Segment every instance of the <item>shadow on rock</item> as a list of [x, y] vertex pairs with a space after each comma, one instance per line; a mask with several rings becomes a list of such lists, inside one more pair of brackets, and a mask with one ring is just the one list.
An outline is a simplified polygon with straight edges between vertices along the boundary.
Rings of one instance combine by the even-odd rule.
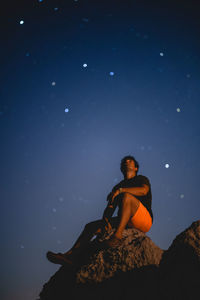
[[81, 255], [75, 268], [66, 267], [62, 267], [50, 278], [49, 282], [45, 284], [40, 295], [40, 300], [95, 299], [100, 300], [104, 299], [127, 300], [131, 298], [136, 299], [144, 299], [181, 300], [185, 299], [190, 300], [195, 299], [199, 292], [200, 280], [200, 221], [196, 221], [188, 228], [176, 237], [168, 250], [164, 251], [154, 244], [148, 236], [141, 232], [135, 229], [128, 229], [124, 231], [124, 238], [122, 246], [115, 248], [104, 248], [104, 241], [110, 237], [113, 232], [93, 241], [89, 245]]

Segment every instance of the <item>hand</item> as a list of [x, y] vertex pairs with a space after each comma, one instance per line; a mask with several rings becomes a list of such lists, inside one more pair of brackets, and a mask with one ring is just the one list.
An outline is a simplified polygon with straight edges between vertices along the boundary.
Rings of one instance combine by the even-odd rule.
[[106, 217], [105, 220], [106, 224], [104, 228], [105, 228], [105, 231], [111, 231], [112, 229], [112, 227], [110, 223]]
[[112, 191], [111, 196], [111, 203], [113, 203], [115, 197], [119, 195], [120, 193], [119, 189]]
[[114, 187], [110, 193], [109, 193], [107, 197], [107, 201], [112, 201], [113, 200], [117, 194], [114, 196], [114, 198], [113, 197], [113, 196], [117, 190], [119, 194], [119, 188], [115, 187]]
[[112, 230], [112, 227], [110, 223], [108, 221], [107, 224], [105, 226], [105, 230], [108, 232]]

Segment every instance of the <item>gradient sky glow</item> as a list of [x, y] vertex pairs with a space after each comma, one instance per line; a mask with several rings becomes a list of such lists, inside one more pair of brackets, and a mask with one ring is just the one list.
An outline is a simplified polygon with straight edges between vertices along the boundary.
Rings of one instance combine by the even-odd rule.
[[120, 169], [120, 161], [124, 155], [133, 155], [140, 163], [139, 173], [149, 177], [152, 186], [154, 223], [148, 234], [157, 245], [164, 249], [168, 248], [175, 236], [200, 217], [200, 205], [198, 195], [200, 129], [199, 113], [200, 77], [199, 35], [200, 23], [199, 2], [192, 0], [175, 1], [113, 0], [32, 1], [9, 1], [8, 6], [1, 6], [3, 26], [1, 57], [0, 118], [0, 167], [1, 233], [1, 273], [3, 286], [1, 300], [28, 300], [37, 299], [42, 286], [59, 267], [48, 262], [44, 256], [48, 250], [59, 252], [66, 251], [71, 246], [86, 223], [101, 218], [106, 202], [106, 198], [113, 186], [123, 179]]

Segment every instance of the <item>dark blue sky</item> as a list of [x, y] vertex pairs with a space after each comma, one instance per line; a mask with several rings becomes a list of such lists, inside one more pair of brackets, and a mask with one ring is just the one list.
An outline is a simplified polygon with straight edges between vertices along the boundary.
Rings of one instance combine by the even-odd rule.
[[157, 245], [164, 249], [168, 248], [175, 236], [199, 218], [200, 207], [198, 191], [199, 167], [200, 126], [199, 115], [200, 73], [199, 40], [200, 18], [198, 1], [126, 1], [91, 1], [39, 1], [9, 1], [6, 6], [2, 6], [1, 65], [0, 110], [0, 183], [2, 246], [1, 245], [3, 295], [0, 299], [9, 300], [23, 300], [36, 299], [44, 283], [59, 268], [46, 260], [45, 253], [49, 250], [62, 252], [70, 247], [86, 223], [102, 217], [107, 195], [115, 184], [123, 179], [119, 166], [121, 158], [126, 155], [133, 155], [140, 163], [139, 173], [149, 177], [152, 186], [154, 223], [148, 234]]

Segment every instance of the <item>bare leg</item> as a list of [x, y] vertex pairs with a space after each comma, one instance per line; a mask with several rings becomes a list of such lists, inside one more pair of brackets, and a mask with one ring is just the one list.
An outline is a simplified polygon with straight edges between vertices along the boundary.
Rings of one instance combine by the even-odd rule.
[[[89, 243], [94, 236], [99, 234], [100, 233], [101, 233], [104, 228], [105, 225], [103, 219], [96, 221], [87, 224], [84, 229], [83, 231], [71, 249], [65, 253], [57, 253], [57, 254], [50, 251], [48, 251], [46, 255], [48, 260], [53, 263], [57, 264], [66, 265], [72, 265], [76, 262], [77, 264], [77, 259], [81, 258], [80, 254], [85, 252], [84, 250], [91, 246], [90, 245]], [[111, 222], [112, 226], [116, 227], [119, 223], [119, 217], [115, 217], [111, 219]]]
[[123, 196], [122, 200], [121, 217], [119, 225], [116, 232], [115, 233], [115, 237], [118, 237], [116, 238], [121, 239], [122, 237], [122, 233], [131, 217], [134, 216], [138, 208], [140, 203], [139, 200], [132, 195], [128, 193], [124, 193]]
[[[104, 228], [104, 223], [102, 219], [86, 224], [86, 225], [84, 229], [78, 238], [75, 243], [70, 250], [63, 254], [66, 256], [74, 254], [79, 254], [85, 246], [87, 246], [90, 240], [96, 235], [100, 234]], [[112, 217], [110, 221], [112, 227], [115, 228], [118, 226], [119, 222], [119, 218], [117, 217]]]
[[84, 229], [78, 238], [75, 243], [70, 250], [63, 254], [66, 255], [70, 255], [74, 252], [79, 252], [80, 249], [84, 248], [84, 246], [86, 246], [92, 238], [93, 237], [101, 232], [103, 225], [103, 221], [101, 220], [96, 220], [98, 221], [91, 222], [87, 224], [86, 225]]
[[89, 242], [93, 236], [97, 235], [101, 230], [103, 227], [103, 220], [97, 220], [99, 221], [92, 222], [87, 224], [79, 237], [71, 249], [65, 253], [57, 253], [57, 254], [50, 251], [48, 251], [46, 255], [48, 260], [53, 263], [58, 264], [63, 264], [72, 265], [76, 260], [83, 249], [84, 250], [89, 244]]

